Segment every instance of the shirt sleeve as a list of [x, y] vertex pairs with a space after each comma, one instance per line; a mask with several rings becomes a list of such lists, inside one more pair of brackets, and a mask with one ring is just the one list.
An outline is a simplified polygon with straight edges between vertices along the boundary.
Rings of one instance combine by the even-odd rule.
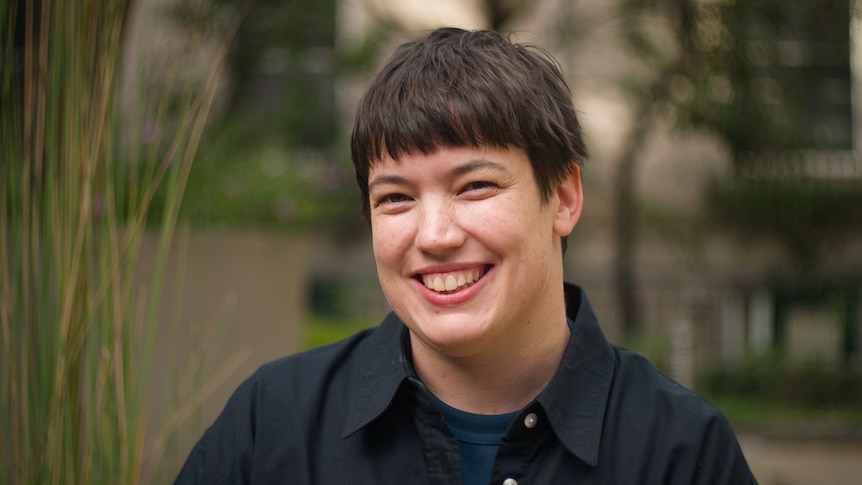
[[716, 485], [726, 484], [731, 485], [740, 485], [757, 484], [739, 445], [732, 427], [719, 412], [706, 423], [697, 461], [696, 466], [690, 479], [679, 480], [677, 483], [705, 484]]
[[240, 484], [249, 483], [250, 472], [254, 446], [256, 384], [253, 377], [238, 387], [215, 422], [208, 428], [192, 450], [174, 482], [175, 485], [207, 484]]
[[730, 424], [720, 410], [701, 396], [677, 383], [659, 371], [644, 358], [628, 351], [620, 350], [619, 363], [610, 397], [603, 436], [603, 460], [613, 464], [613, 470], [609, 473], [627, 483], [659, 483], [667, 485], [744, 485], [757, 483], [750, 470]]

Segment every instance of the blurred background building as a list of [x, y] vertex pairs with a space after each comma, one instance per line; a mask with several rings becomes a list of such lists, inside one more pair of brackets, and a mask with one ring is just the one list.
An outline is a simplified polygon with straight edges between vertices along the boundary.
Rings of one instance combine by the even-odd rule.
[[[213, 368], [245, 349], [247, 353], [209, 398], [199, 421], [206, 424], [220, 409], [228, 393], [261, 363], [315, 345], [304, 339], [309, 325], [374, 325], [388, 309], [377, 283], [368, 227], [362, 221], [347, 145], [353, 109], [371, 75], [395, 45], [441, 25], [507, 30], [520, 41], [544, 47], [556, 57], [567, 76], [592, 155], [585, 168], [586, 209], [571, 238], [566, 260], [567, 279], [584, 286], [610, 340], [636, 348], [680, 381], [707, 394], [724, 390], [771, 393], [767, 398], [817, 402], [860, 403], [858, 374], [862, 361], [862, 146], [862, 34], [855, 2], [828, 0], [797, 2], [710, 0], [467, 0], [461, 1], [309, 0], [252, 2], [247, 12], [226, 0], [172, 3], [168, 0], [141, 0], [136, 4], [135, 35], [129, 38], [126, 84], [147, 83], [148, 73], [168, 68], [171, 50], [191, 48], [170, 40], [177, 29], [198, 29], [203, 53], [238, 15], [244, 15], [203, 145], [189, 181], [183, 215], [188, 224], [175, 295], [165, 322], [174, 331], [218, 319], [221, 336]], [[196, 66], [182, 66], [189, 91], [196, 88]], [[200, 331], [174, 337], [200, 346]]]

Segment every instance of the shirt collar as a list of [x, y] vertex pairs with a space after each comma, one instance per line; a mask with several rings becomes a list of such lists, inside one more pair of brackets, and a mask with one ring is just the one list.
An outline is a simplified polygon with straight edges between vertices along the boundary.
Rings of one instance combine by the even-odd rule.
[[[613, 352], [600, 329], [596, 318], [583, 290], [577, 286], [565, 284], [567, 317], [573, 321], [569, 341], [558, 370], [546, 388], [536, 399], [543, 407], [558, 438], [569, 451], [591, 466], [596, 466], [605, 410], [615, 365]], [[355, 380], [356, 385], [351, 395], [343, 436], [350, 436], [382, 414], [393, 400], [400, 386], [412, 373], [406, 350], [407, 329], [398, 317], [391, 312], [371, 337], [364, 360], [358, 368], [360, 374]]]
[[558, 438], [569, 451], [591, 466], [595, 466], [598, 461], [599, 446], [607, 403], [615, 367], [614, 353], [601, 331], [596, 317], [582, 289], [573, 285], [565, 284], [567, 315], [572, 321], [570, 337], [558, 370], [546, 388], [536, 399], [542, 406]]
[[407, 337], [407, 329], [394, 313], [390, 313], [372, 335], [364, 357], [358, 367], [360, 374], [354, 381], [355, 386], [351, 395], [343, 436], [348, 437], [381, 415], [394, 399], [395, 394], [403, 381], [409, 377], [411, 368], [405, 350], [405, 341]]

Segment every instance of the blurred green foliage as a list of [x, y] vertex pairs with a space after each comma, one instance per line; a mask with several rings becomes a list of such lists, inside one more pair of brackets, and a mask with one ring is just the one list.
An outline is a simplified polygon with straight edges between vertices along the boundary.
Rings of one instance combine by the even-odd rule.
[[[815, 2], [787, 2], [783, 0], [757, 0], [722, 2], [698, 2], [690, 0], [627, 0], [622, 3], [624, 35], [629, 50], [636, 58], [656, 72], [661, 83], [650, 96], [658, 96], [682, 129], [706, 129], [722, 138], [734, 157], [745, 152], [815, 149], [848, 149], [852, 146], [850, 88], [850, 6], [846, 0], [823, 0]], [[651, 88], [638, 76], [623, 83], [637, 94]]]
[[[236, 16], [242, 16], [242, 23], [228, 55], [228, 75], [221, 94], [224, 110], [222, 120], [240, 120], [258, 142], [276, 142], [291, 146], [328, 147], [333, 141], [336, 129], [334, 97], [333, 58], [336, 22], [334, 0], [298, 0], [294, 1], [258, 0], [251, 2], [237, 2], [230, 0], [200, 0], [192, 2], [175, 1], [166, 14], [181, 27], [203, 24], [214, 30], [224, 30]], [[230, 123], [228, 128], [237, 128], [236, 123]]]
[[805, 432], [825, 432], [833, 436], [838, 436], [843, 433], [849, 434], [862, 429], [862, 413], [857, 405], [839, 404], [823, 401], [819, 407], [807, 406], [791, 401], [766, 399], [759, 397], [732, 395], [725, 394], [720, 392], [704, 393], [709, 400], [720, 409], [727, 419], [737, 428], [792, 432], [797, 436]]
[[347, 338], [362, 330], [376, 326], [380, 323], [379, 321], [355, 319], [346, 319], [343, 317], [326, 317], [315, 314], [308, 317], [303, 327], [303, 349], [306, 350], [330, 344]]
[[663, 372], [670, 373], [670, 357], [672, 350], [672, 343], [670, 337], [663, 332], [657, 332], [653, 330], [638, 329], [638, 331], [624, 337], [620, 345], [624, 348], [633, 351], [646, 358], [657, 368]]
[[375, 66], [382, 47], [396, 25], [382, 19], [362, 41], [336, 44], [336, 2], [332, 0], [299, 0], [291, 2], [260, 0], [247, 4], [224, 0], [201, 0], [194, 2], [174, 2], [166, 14], [179, 27], [204, 24], [214, 31], [223, 30], [233, 18], [242, 14], [243, 20], [228, 57], [227, 71], [220, 95], [220, 108], [209, 125], [202, 143], [198, 159], [190, 176], [181, 215], [195, 226], [246, 227], [252, 226], [294, 231], [325, 228], [341, 239], [353, 237], [367, 227], [361, 219], [359, 200], [336, 96], [336, 86], [346, 78], [365, 74]]
[[291, 150], [280, 144], [256, 144], [239, 129], [228, 127], [217, 127], [220, 137], [213, 131], [200, 149], [197, 162], [190, 175], [181, 215], [198, 226], [237, 227], [266, 227], [293, 231], [325, 227], [345, 236], [354, 231], [362, 231], [363, 223], [357, 207], [359, 195], [354, 186], [352, 171], [333, 154], [310, 149]]
[[788, 401], [815, 407], [820, 406], [825, 402], [849, 405], [862, 403], [862, 371], [857, 369], [833, 367], [821, 362], [813, 361], [797, 363], [789, 362], [777, 355], [767, 354], [748, 358], [736, 363], [704, 372], [699, 378], [697, 387], [705, 393], [744, 397], [755, 397], [777, 402]]
[[818, 362], [790, 363], [775, 354], [766, 354], [743, 359], [737, 363], [719, 367], [700, 373], [695, 388], [720, 407], [730, 420], [738, 424], [757, 426], [807, 426], [815, 423], [820, 426], [837, 425], [846, 431], [853, 427], [862, 427], [862, 408], [858, 407], [862, 399], [862, 371], [847, 367], [837, 368]]
[[759, 235], [771, 238], [787, 247], [791, 257], [799, 264], [812, 264], [834, 245], [842, 243], [850, 234], [862, 232], [862, 185], [851, 181], [845, 182], [809, 180], [736, 180], [714, 183], [707, 195], [710, 215], [713, 222], [723, 227], [732, 229], [743, 238]]

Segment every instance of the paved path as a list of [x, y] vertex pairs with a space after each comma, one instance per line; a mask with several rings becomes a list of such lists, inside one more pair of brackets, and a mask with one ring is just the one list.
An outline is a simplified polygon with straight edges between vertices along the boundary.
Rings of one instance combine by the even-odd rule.
[[813, 438], [793, 438], [740, 433], [739, 438], [740, 444], [755, 475], [761, 485], [862, 485], [862, 439], [840, 438], [829, 439], [821, 437]]

